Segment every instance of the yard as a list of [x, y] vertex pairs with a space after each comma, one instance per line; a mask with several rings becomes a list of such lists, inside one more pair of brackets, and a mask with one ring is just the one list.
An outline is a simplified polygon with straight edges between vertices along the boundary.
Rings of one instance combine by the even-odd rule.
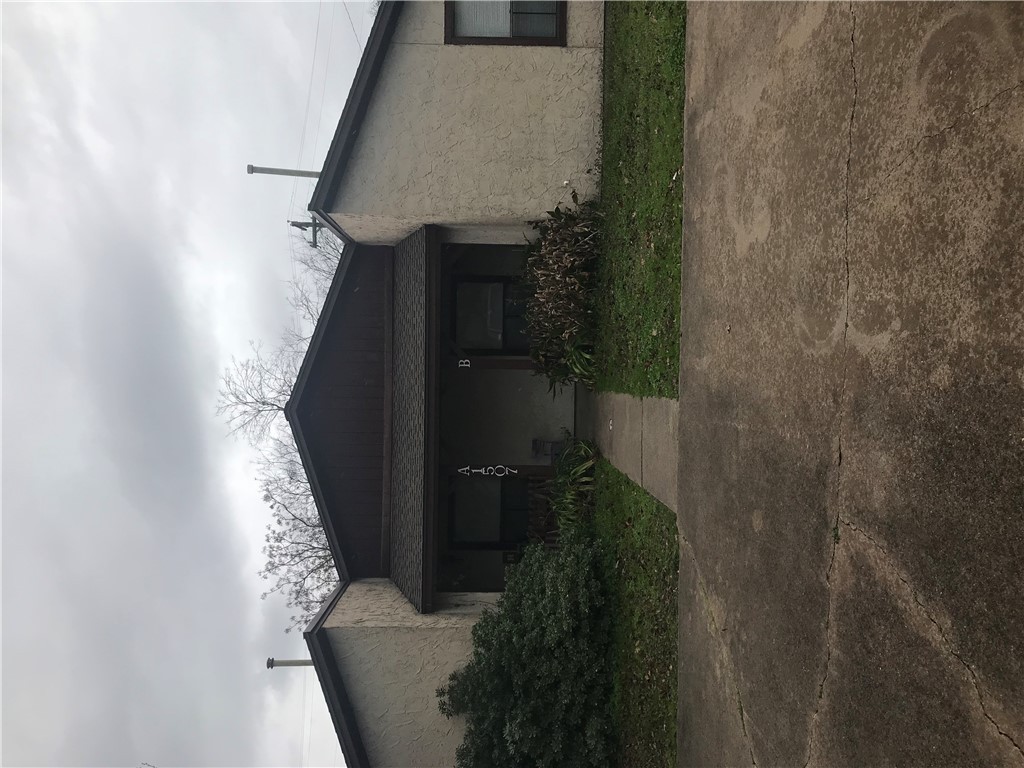
[[[604, 459], [595, 459], [590, 443], [581, 451], [564, 451], [548, 494], [563, 536], [561, 548], [531, 548], [510, 574], [498, 613], [484, 617], [474, 630], [474, 660], [440, 693], [446, 714], [468, 714], [470, 724], [458, 764], [501, 764], [616, 765], [626, 768], [668, 768], [676, 764], [677, 727], [678, 548], [675, 514]], [[527, 312], [533, 358], [555, 387], [578, 379], [599, 389], [642, 397], [677, 397], [679, 368], [679, 314], [683, 167], [683, 68], [686, 10], [684, 3], [607, 3], [605, 9], [602, 187], [596, 215], [590, 202], [552, 216], [541, 231], [527, 265], [527, 284], [532, 290]]]
[[[683, 107], [686, 4], [682, 3], [607, 3], [606, 9], [602, 192], [602, 248], [597, 268], [596, 335], [597, 389], [641, 396], [676, 397], [678, 392], [680, 267], [683, 178]], [[603, 459], [597, 466], [594, 529], [605, 553], [604, 576], [611, 594], [612, 630], [613, 716], [618, 745], [617, 765], [635, 768], [676, 765], [677, 635], [677, 585], [678, 549], [674, 514]]]
[[684, 3], [629, 3], [606, 4], [602, 186], [604, 222], [602, 257], [598, 266], [597, 333], [596, 350], [598, 388], [641, 396], [676, 397], [678, 387], [680, 264], [683, 174], [683, 79], [686, 7]]
[[610, 593], [612, 624], [613, 719], [618, 741], [617, 765], [630, 768], [650, 768], [676, 765], [676, 691], [677, 577], [678, 555], [674, 514], [603, 459], [596, 470], [594, 530], [604, 552], [603, 574]]

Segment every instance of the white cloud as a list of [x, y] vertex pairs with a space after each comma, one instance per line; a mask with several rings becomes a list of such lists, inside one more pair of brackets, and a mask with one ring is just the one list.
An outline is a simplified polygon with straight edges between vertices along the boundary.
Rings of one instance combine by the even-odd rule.
[[[288, 317], [284, 282], [290, 274], [287, 225], [294, 184], [244, 175], [245, 163], [289, 165], [300, 143], [317, 5], [7, 5], [3, 12], [3, 419], [4, 609], [3, 758], [9, 764], [275, 765], [297, 760], [294, 730], [275, 726], [308, 712], [314, 723], [308, 756], [314, 763], [332, 760], [338, 746], [311, 669], [304, 703], [293, 679], [265, 670], [265, 656], [306, 655], [301, 637], [283, 635], [287, 614], [280, 602], [257, 600], [263, 586], [255, 574], [266, 516], [241, 447], [227, 438], [213, 414], [218, 376], [232, 354], [245, 355], [247, 339], [274, 336]], [[320, 165], [358, 58], [346, 18], [334, 7], [323, 12], [303, 164]], [[325, 90], [325, 45], [334, 36]], [[323, 93], [323, 127], [313, 142]]]

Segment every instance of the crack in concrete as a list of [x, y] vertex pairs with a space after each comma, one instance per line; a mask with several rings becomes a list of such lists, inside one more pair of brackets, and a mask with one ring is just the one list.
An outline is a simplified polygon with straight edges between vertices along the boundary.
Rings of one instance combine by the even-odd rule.
[[[850, 64], [852, 72], [853, 95], [848, 126], [848, 151], [846, 162], [844, 185], [845, 200], [844, 219], [844, 261], [845, 275], [844, 298], [844, 326], [842, 338], [842, 369], [840, 393], [836, 416], [837, 426], [836, 497], [836, 516], [832, 530], [833, 542], [831, 556], [825, 580], [830, 586], [836, 551], [839, 542], [838, 529], [840, 518], [839, 506], [842, 485], [841, 480], [843, 457], [843, 412], [846, 400], [848, 375], [851, 281], [850, 250], [850, 191], [854, 124], [857, 105], [858, 91], [855, 36], [856, 32], [856, 18], [852, 1], [850, 5], [851, 23], [851, 43]], [[828, 673], [828, 660], [830, 660], [830, 648], [827, 644], [828, 651], [825, 672], [819, 691], [819, 700], [822, 694]], [[831, 603], [830, 599], [826, 620], [826, 634], [830, 625]]]
[[[1024, 749], [999, 724], [988, 712], [980, 682], [974, 670], [952, 643], [941, 626], [928, 610], [915, 591], [895, 566], [895, 561], [883, 547], [869, 535], [841, 516], [840, 505], [843, 455], [843, 409], [847, 397], [851, 272], [850, 259], [850, 223], [853, 140], [858, 94], [856, 59], [856, 15], [851, 1], [850, 63], [853, 93], [848, 126], [848, 150], [845, 166], [844, 193], [844, 220], [845, 314], [842, 341], [842, 370], [839, 402], [836, 415], [837, 444], [835, 470], [835, 502], [837, 510], [832, 531], [833, 538], [831, 555], [825, 577], [828, 595], [825, 623], [825, 654], [824, 669], [818, 689], [818, 696], [809, 729], [807, 752], [804, 768], [810, 763], [821, 705], [830, 670], [832, 645], [831, 633], [832, 591], [831, 581], [839, 540], [840, 524], [860, 534], [882, 554], [895, 576], [906, 586], [914, 601], [934, 627], [948, 651], [968, 672], [982, 713], [999, 735], [1008, 741], [1020, 756], [1024, 759]], [[936, 131], [921, 137], [879, 183], [879, 187], [894, 174], [918, 151], [922, 144], [958, 127], [962, 123], [1009, 94], [1024, 87], [1023, 80], [1014, 85], [1000, 90], [984, 103], [960, 114], [951, 123]], [[865, 202], [874, 196], [870, 194], [860, 202]]]
[[915, 155], [922, 144], [933, 139], [958, 127], [961, 123], [993, 105], [997, 101], [1011, 93], [1024, 87], [1024, 79], [1015, 84], [997, 92], [985, 102], [969, 110], [962, 112], [949, 124], [932, 133], [926, 134], [917, 140], [914, 144], [903, 156], [881, 179], [877, 184], [877, 189], [872, 193], [865, 195], [860, 202], [865, 203], [869, 202], [878, 194], [879, 190], [909, 159]]
[[736, 696], [742, 731], [747, 743], [752, 765], [756, 768], [757, 764], [753, 749], [752, 740], [746, 728], [746, 720], [739, 683], [735, 668], [724, 639], [721, 639], [721, 633], [725, 631], [724, 627], [719, 629], [709, 595], [696, 556], [695, 550], [682, 531], [678, 530], [679, 539], [684, 543], [689, 551], [697, 579], [697, 585], [709, 617], [713, 636], [720, 638], [723, 654], [726, 660], [729, 673], [736, 691]]
[[866, 540], [881, 554], [892, 574], [905, 586], [922, 613], [935, 628], [937, 633], [949, 654], [959, 662], [969, 673], [982, 713], [1002, 738], [1008, 741], [1024, 760], [1024, 750], [1010, 734], [1006, 732], [988, 712], [980, 682], [974, 669], [963, 657], [946, 633], [942, 626], [932, 614], [920, 598], [917, 592], [900, 570], [895, 559], [884, 546], [864, 530], [848, 520], [840, 517], [840, 523]]
[[844, 261], [845, 275], [844, 298], [844, 325], [842, 339], [842, 366], [840, 390], [836, 414], [837, 450], [835, 470], [835, 491], [834, 502], [836, 512], [832, 528], [832, 548], [828, 567], [825, 575], [827, 596], [826, 613], [824, 625], [825, 645], [824, 671], [819, 685], [817, 698], [808, 729], [807, 756], [803, 764], [804, 768], [810, 763], [814, 737], [825, 687], [828, 679], [831, 663], [831, 650], [832, 576], [839, 539], [841, 488], [843, 453], [843, 411], [846, 399], [848, 372], [851, 273], [850, 262], [850, 194], [854, 124], [856, 113], [858, 94], [856, 59], [856, 17], [852, 0], [849, 7], [851, 17], [850, 58], [853, 91], [848, 126], [848, 149], [845, 165], [844, 192]]

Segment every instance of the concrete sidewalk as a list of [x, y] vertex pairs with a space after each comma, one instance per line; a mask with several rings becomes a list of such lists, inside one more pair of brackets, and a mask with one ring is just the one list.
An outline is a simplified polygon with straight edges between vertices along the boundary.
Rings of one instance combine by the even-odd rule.
[[1024, 4], [849, 3], [839, 4], [693, 3], [687, 13], [684, 213], [681, 294], [680, 412], [679, 765], [842, 766], [895, 765], [1024, 766], [1024, 340]]
[[617, 393], [597, 393], [594, 397], [591, 418], [594, 430], [593, 437], [600, 451], [612, 464], [673, 511], [677, 511], [678, 486], [677, 482], [678, 454], [678, 401], [664, 398], [639, 398]]

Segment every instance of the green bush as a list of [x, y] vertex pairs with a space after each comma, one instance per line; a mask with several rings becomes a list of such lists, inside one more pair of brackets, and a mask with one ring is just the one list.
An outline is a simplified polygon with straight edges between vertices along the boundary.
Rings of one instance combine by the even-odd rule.
[[565, 447], [555, 463], [555, 476], [545, 484], [544, 490], [551, 512], [558, 524], [559, 531], [564, 532], [578, 525], [589, 516], [593, 508], [594, 486], [594, 471], [597, 458], [595, 446], [588, 441], [581, 440], [566, 434]]
[[450, 676], [447, 685], [438, 689], [440, 711], [447, 717], [467, 716], [465, 739], [456, 752], [456, 768], [571, 768], [609, 765], [614, 753], [611, 713], [610, 628], [605, 587], [599, 578], [597, 545], [577, 532], [568, 532], [557, 551], [534, 545], [527, 548], [520, 564], [509, 568], [506, 588], [494, 611], [486, 611], [473, 629], [473, 653], [467, 665]]
[[551, 382], [552, 388], [578, 382], [592, 388], [596, 377], [593, 350], [594, 324], [592, 301], [595, 268], [599, 244], [599, 210], [593, 202], [580, 203], [574, 191], [572, 197], [575, 208], [556, 208], [549, 212], [549, 218], [531, 223], [538, 235], [528, 250], [524, 278], [528, 293], [525, 316], [531, 340], [531, 356]]

